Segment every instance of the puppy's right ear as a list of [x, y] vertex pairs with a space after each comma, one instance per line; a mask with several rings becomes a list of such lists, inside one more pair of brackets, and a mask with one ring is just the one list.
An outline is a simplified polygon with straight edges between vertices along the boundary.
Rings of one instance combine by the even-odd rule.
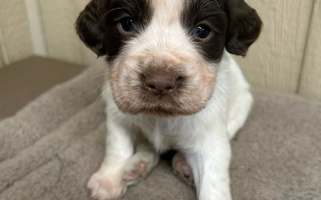
[[101, 25], [102, 21], [103, 13], [102, 9], [104, 9], [104, 1], [98, 0], [92, 0], [85, 8], [80, 14], [76, 22], [76, 30], [78, 34], [81, 39], [86, 45], [88, 47], [93, 51], [99, 56], [107, 55], [106, 54], [106, 49], [104, 44], [105, 32], [103, 26]]
[[228, 17], [229, 21], [229, 26], [227, 31], [226, 44], [226, 50], [231, 53], [237, 55], [245, 56], [248, 49], [255, 40], [259, 37], [261, 30], [262, 26], [262, 22], [256, 11], [252, 8], [243, 0], [226, 0]]

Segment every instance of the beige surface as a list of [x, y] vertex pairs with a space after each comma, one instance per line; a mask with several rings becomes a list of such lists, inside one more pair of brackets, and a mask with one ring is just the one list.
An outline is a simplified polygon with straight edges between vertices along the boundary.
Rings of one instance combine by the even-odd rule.
[[13, 115], [29, 102], [55, 85], [63, 82], [71, 78], [82, 71], [86, 67], [78, 65], [62, 62], [60, 61], [33, 56], [11, 64], [7, 67], [0, 69], [0, 120]]
[[0, 69], [3, 65], [4, 67], [4, 62], [3, 61], [1, 47], [0, 50]]
[[267, 1], [261, 0], [248, 0], [247, 2], [254, 7], [262, 18], [264, 25], [262, 34], [258, 42], [253, 45], [245, 59], [238, 59], [247, 78], [253, 86], [272, 89], [285, 92], [296, 93], [298, 86], [301, 68], [304, 55], [305, 45], [308, 29], [312, 4], [313, 0], [271, 0]]
[[0, 11], [0, 46], [1, 50], [0, 50], [2, 61], [2, 65], [0, 60], [0, 67], [4, 64], [8, 64], [18, 60], [29, 56], [33, 54], [33, 50], [30, 31], [27, 17], [26, 8], [23, 0], [1, 0]]
[[320, 40], [321, 32], [321, 0], [316, 0], [313, 11], [313, 15], [311, 25], [311, 29], [308, 38], [307, 50], [306, 53], [303, 67], [301, 83], [299, 93], [304, 96], [311, 98], [316, 98], [321, 100], [321, 38]]

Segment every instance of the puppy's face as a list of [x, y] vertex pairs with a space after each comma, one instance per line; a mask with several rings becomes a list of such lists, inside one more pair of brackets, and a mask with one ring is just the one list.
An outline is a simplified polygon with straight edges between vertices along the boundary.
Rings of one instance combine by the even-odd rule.
[[248, 48], [258, 37], [261, 27], [261, 22], [255, 11], [242, 0], [102, 0], [92, 0], [80, 15], [77, 21], [77, 31], [83, 41], [95, 52], [99, 55], [106, 55], [111, 68], [110, 78], [114, 100], [121, 111], [132, 114], [143, 113], [161, 116], [187, 115], [197, 113], [205, 107], [207, 102], [211, 97], [215, 84], [216, 72], [225, 49], [233, 54], [244, 55]]

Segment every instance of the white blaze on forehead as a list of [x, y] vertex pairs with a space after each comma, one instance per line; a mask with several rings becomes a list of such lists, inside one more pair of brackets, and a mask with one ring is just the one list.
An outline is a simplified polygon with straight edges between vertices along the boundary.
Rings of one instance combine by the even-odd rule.
[[154, 58], [164, 59], [176, 57], [180, 55], [184, 55], [187, 57], [195, 56], [196, 51], [190, 40], [190, 38], [183, 27], [182, 22], [182, 13], [184, 11], [186, 0], [151, 0], [152, 12], [152, 17], [151, 21], [138, 39], [137, 37], [137, 45], [133, 45], [133, 51], [144, 54], [148, 52], [148, 55]]
[[184, 2], [186, 0], [152, 0], [153, 12], [154, 10], [153, 20], [155, 20], [164, 23], [171, 23], [180, 22], [181, 15], [183, 10]]

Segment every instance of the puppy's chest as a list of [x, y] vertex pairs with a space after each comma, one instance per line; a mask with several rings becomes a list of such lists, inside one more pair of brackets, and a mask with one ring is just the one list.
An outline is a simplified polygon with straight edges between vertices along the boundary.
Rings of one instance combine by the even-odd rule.
[[175, 120], [165, 119], [159, 119], [145, 118], [141, 118], [137, 120], [136, 120], [135, 124], [140, 128], [143, 134], [149, 141], [154, 147], [157, 151], [162, 152], [166, 151], [170, 149], [180, 149], [180, 146], [179, 141], [181, 140], [182, 132], [182, 128], [180, 123], [175, 122]]

